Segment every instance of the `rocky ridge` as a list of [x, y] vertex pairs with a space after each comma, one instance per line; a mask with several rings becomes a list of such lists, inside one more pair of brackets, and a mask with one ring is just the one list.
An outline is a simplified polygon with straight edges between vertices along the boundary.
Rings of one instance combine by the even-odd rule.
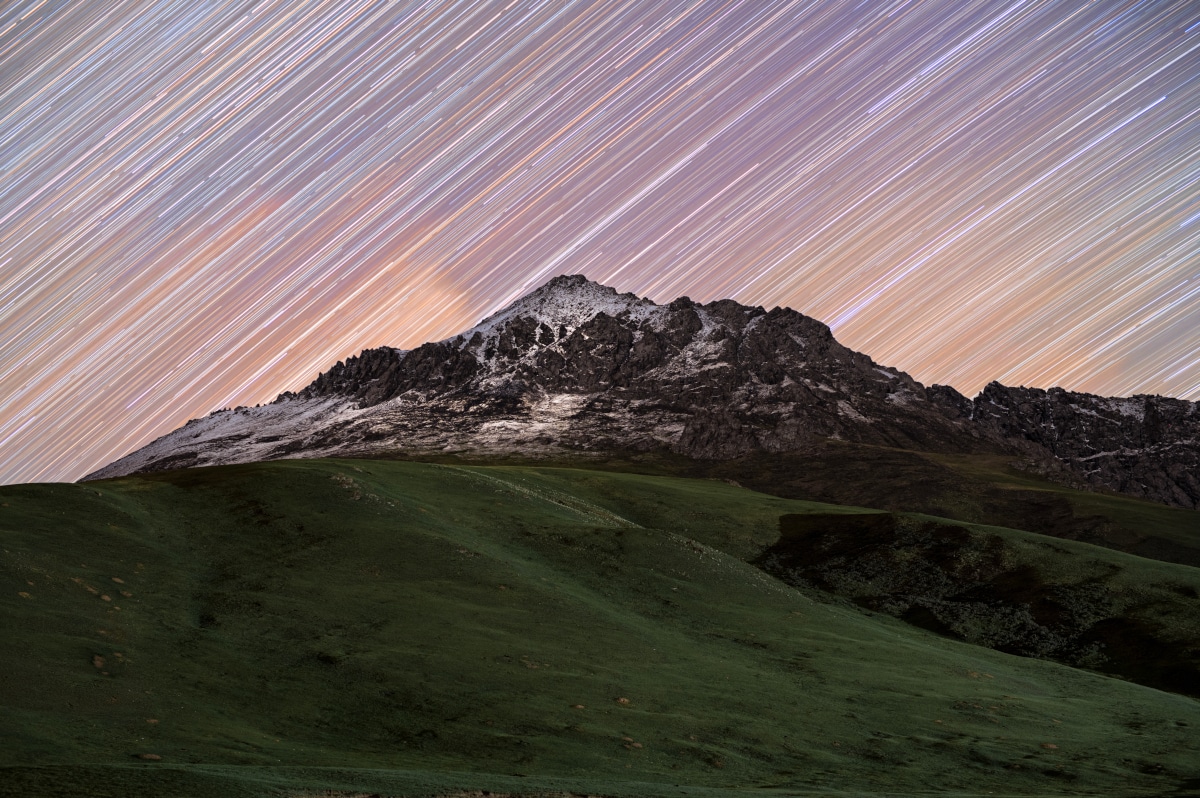
[[560, 276], [458, 336], [407, 350], [373, 348], [336, 365], [303, 390], [262, 407], [220, 411], [190, 423], [84, 478], [93, 479], [172, 468], [297, 457], [454, 453], [470, 455], [514, 454], [538, 457], [665, 450], [696, 459], [730, 459], [765, 452], [789, 452], [826, 439], [923, 451], [1012, 453], [1049, 471], [1066, 468], [1090, 484], [1186, 507], [1200, 507], [1200, 486], [1193, 475], [1200, 415], [1196, 403], [1153, 397], [1119, 399], [991, 385], [973, 401], [946, 386], [923, 386], [909, 376], [839, 344], [826, 325], [788, 308], [748, 307], [728, 299], [700, 304], [683, 297], [663, 306], [575, 276]]
[[1200, 508], [1200, 403], [1153, 395], [1111, 398], [1053, 388], [1048, 390], [1004, 386], [993, 381], [972, 401], [972, 420], [1006, 438], [1027, 440], [1049, 451], [1090, 484], [1145, 499], [1188, 508]]

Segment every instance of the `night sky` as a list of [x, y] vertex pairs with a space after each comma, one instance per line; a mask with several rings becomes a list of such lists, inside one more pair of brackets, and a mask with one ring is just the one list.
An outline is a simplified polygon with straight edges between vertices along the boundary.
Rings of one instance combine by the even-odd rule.
[[576, 273], [663, 302], [679, 296], [790, 306], [828, 323], [842, 342], [923, 381], [948, 383], [971, 396], [989, 381], [1120, 395], [1151, 392], [1200, 400], [1200, 4], [1193, 2], [669, 2], [662, 0], [461, 2], [28, 0], [0, 6], [0, 482], [75, 479], [193, 418], [225, 406], [257, 404], [304, 385], [338, 359], [379, 344], [407, 347], [452, 335], [557, 274]]

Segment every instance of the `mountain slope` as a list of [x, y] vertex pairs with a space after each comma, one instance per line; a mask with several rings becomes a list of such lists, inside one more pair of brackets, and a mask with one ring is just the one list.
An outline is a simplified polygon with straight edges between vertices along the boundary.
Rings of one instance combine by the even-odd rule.
[[[105, 780], [114, 793], [149, 795], [191, 776], [189, 794], [254, 794], [334, 787], [431, 795], [455, 789], [515, 789], [510, 774], [524, 774], [523, 793], [565, 789], [615, 795], [681, 795], [676, 785], [771, 793], [1093, 795], [1168, 794], [1197, 778], [1199, 706], [1194, 700], [1069, 667], [960, 643], [784, 585], [748, 563], [779, 544], [781, 519], [814, 514], [861, 517], [865, 511], [780, 499], [713, 482], [569, 470], [446, 467], [399, 462], [309, 460], [180, 471], [80, 485], [12, 486], [0, 489], [6, 645], [0, 653], [4, 783], [11, 794], [49, 794], [84, 777]], [[1140, 583], [1188, 582], [1195, 571], [1075, 546], [1062, 562], [1112, 559]]]
[[470, 455], [587, 456], [594, 453], [671, 452], [699, 460], [800, 451], [829, 439], [916, 451], [1013, 455], [1062, 480], [1115, 490], [1192, 509], [1200, 505], [1196, 441], [1200, 436], [1200, 414], [1195, 403], [1157, 398], [1114, 400], [1057, 392], [1052, 414], [1028, 398], [1030, 391], [993, 385], [972, 402], [946, 386], [926, 386], [837, 343], [826, 325], [789, 309], [748, 307], [726, 299], [699, 306], [685, 297], [663, 306], [572, 276], [555, 279], [459, 336], [410, 350], [374, 349], [336, 365], [298, 394], [285, 394], [267, 407], [230, 409], [194, 422], [89, 475], [87, 479], [174, 468], [294, 457], [423, 455], [451, 452]]

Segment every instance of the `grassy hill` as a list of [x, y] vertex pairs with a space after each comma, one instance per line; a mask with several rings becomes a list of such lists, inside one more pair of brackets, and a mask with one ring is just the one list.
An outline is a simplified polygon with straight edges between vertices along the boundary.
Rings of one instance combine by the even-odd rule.
[[[1200, 704], [1192, 698], [1068, 666], [968, 645], [862, 608], [798, 581], [795, 588], [751, 564], [780, 542], [781, 517], [865, 515], [873, 511], [767, 496], [716, 481], [564, 469], [317, 460], [199, 469], [75, 485], [0, 487], [0, 670], [0, 795], [315, 795], [331, 791], [416, 795], [514, 794], [695, 795], [1180, 795], [1200, 784]], [[1190, 600], [1172, 587], [1197, 585], [1196, 570], [1073, 544], [1065, 558], [1092, 563], [1119, 556], [1120, 580], [1164, 585], [1155, 601]], [[1154, 617], [1181, 628], [1191, 617], [1170, 606]], [[992, 529], [1003, 540], [1023, 534]], [[1027, 533], [1018, 548], [1039, 544]]]
[[779, 455], [708, 465], [713, 476], [728, 476], [752, 488], [790, 497], [921, 513], [975, 523], [1022, 529], [1050, 536], [1082, 541], [1148, 558], [1200, 567], [1200, 513], [1118, 494], [1081, 489], [1065, 471], [1039, 474], [1040, 465], [1009, 456], [980, 454], [938, 454], [830, 441], [823, 442], [804, 455]]
[[[693, 459], [661, 451], [616, 453], [586, 452], [558, 460], [556, 465], [652, 475], [720, 479], [786, 498], [925, 514], [972, 523], [1016, 528], [1069, 540], [1077, 540], [1147, 558], [1200, 567], [1200, 511], [1178, 508], [1114, 493], [1085, 489], [1080, 479], [1063, 468], [1047, 470], [1047, 463], [1024, 460], [1014, 455], [933, 453], [828, 439], [814, 442], [804, 451], [774, 454], [758, 453], [739, 459], [711, 461]], [[547, 465], [546, 460], [484, 458], [430, 453], [427, 460], [457, 464], [516, 465]], [[395, 451], [396, 459], [412, 459], [411, 455]]]

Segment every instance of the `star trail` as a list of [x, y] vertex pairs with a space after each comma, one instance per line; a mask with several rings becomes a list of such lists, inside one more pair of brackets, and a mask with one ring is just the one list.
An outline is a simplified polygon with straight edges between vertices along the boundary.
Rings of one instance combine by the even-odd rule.
[[749, 305], [788, 305], [828, 323], [842, 342], [925, 382], [949, 383], [971, 396], [989, 381], [1113, 394], [1156, 393], [1200, 400], [1200, 5], [1187, 2], [673, 2], [657, 0], [459, 2], [143, 0], [33, 0], [0, 4], [0, 482], [75, 479], [197, 416], [225, 406], [254, 405], [304, 385], [338, 359], [375, 345], [409, 346], [449, 336], [559, 273], [576, 273], [660, 301], [732, 297]]

